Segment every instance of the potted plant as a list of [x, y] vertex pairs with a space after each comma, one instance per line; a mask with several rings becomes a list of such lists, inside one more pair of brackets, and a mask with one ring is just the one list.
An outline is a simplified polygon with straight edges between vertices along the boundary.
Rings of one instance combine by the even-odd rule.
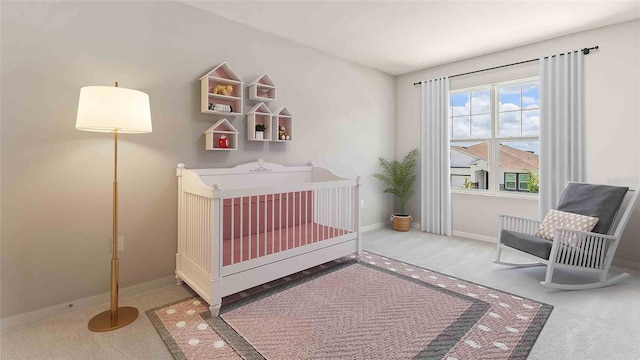
[[383, 192], [393, 194], [395, 198], [396, 210], [391, 216], [393, 229], [397, 231], [408, 231], [410, 228], [412, 217], [405, 212], [405, 205], [409, 198], [413, 195], [416, 176], [415, 172], [417, 159], [419, 154], [417, 149], [413, 149], [403, 158], [402, 162], [395, 161], [389, 161], [379, 157], [379, 163], [383, 170], [383, 174], [374, 174], [374, 177], [381, 181], [388, 186]]
[[255, 139], [258, 140], [263, 140], [264, 138], [264, 134], [265, 126], [262, 124], [256, 124], [255, 127]]

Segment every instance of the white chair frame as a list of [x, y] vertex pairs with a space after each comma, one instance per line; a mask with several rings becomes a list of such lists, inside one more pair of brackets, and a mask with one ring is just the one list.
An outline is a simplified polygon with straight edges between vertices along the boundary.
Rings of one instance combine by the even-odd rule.
[[[552, 288], [568, 290], [579, 290], [597, 288], [612, 285], [631, 276], [627, 272], [609, 278], [609, 270], [623, 232], [635, 207], [639, 191], [630, 188], [625, 196], [626, 206], [624, 201], [618, 211], [608, 234], [578, 231], [564, 228], [556, 229], [550, 255], [548, 260], [519, 250], [502, 243], [500, 235], [504, 229], [534, 236], [542, 221], [506, 215], [499, 215], [500, 219], [499, 237], [496, 257], [493, 263], [516, 267], [547, 266], [545, 280], [540, 282], [544, 286]], [[553, 282], [553, 274], [555, 269], [564, 269], [599, 274], [599, 281], [581, 284], [565, 284]], [[529, 258], [533, 258], [537, 262], [529, 263], [508, 263], [500, 260], [502, 250], [508, 250]]]

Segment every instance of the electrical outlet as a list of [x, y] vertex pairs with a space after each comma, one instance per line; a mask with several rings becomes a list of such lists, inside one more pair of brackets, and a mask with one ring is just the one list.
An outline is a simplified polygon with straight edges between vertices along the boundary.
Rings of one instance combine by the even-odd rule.
[[[118, 252], [120, 252], [124, 251], [124, 236], [118, 236]], [[112, 238], [109, 238], [109, 250], [111, 254], [113, 251], [113, 245]]]
[[364, 199], [361, 199], [360, 202], [360, 206], [361, 208], [365, 208], [365, 203]]

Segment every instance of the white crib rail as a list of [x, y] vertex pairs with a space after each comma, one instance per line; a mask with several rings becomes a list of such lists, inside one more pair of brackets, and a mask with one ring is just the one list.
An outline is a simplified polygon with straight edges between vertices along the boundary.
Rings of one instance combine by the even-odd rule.
[[[298, 184], [291, 184], [286, 186], [244, 189], [234, 189], [220, 192], [221, 206], [230, 206], [229, 212], [219, 209], [223, 223], [231, 226], [224, 238], [225, 248], [220, 250], [219, 261], [225, 265], [232, 265], [288, 251], [329, 239], [334, 239], [347, 234], [357, 235], [357, 215], [355, 211], [357, 190], [357, 180], [327, 182]], [[224, 259], [224, 250], [231, 254], [230, 258]]]
[[212, 214], [212, 199], [191, 193], [185, 191], [184, 196], [184, 248], [182, 254], [185, 258], [204, 270], [210, 273], [211, 267], [211, 257], [207, 255], [211, 253], [211, 236], [212, 226], [211, 222]]

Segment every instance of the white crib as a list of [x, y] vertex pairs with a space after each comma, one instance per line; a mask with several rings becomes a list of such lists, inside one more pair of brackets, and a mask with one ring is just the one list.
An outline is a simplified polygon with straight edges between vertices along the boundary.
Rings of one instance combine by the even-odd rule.
[[360, 255], [362, 251], [359, 206], [360, 177], [349, 179], [337, 176], [330, 170], [312, 165], [289, 167], [260, 160], [230, 168], [208, 169], [186, 169], [183, 163], [177, 166], [178, 186], [178, 251], [176, 255], [176, 278], [179, 285], [184, 281], [208, 303], [213, 316], [218, 316], [222, 297], [277, 279], [350, 254]]

